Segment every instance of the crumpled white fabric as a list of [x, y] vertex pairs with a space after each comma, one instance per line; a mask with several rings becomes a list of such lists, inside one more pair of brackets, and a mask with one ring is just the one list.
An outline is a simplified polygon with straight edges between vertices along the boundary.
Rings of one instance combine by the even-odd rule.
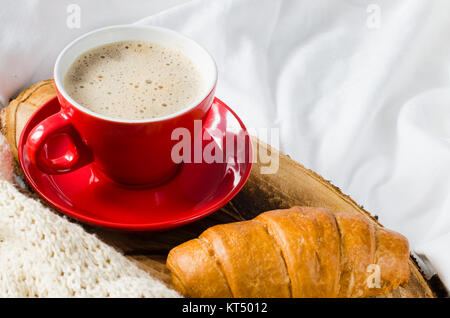
[[[233, 108], [250, 128], [278, 127], [280, 131], [280, 148], [294, 159], [329, 179], [380, 219], [383, 224], [406, 235], [413, 249], [429, 259], [446, 285], [450, 286], [450, 136], [450, 19], [450, 2], [417, 0], [340, 0], [196, 0], [147, 18], [141, 1], [130, 1], [102, 11], [102, 20], [93, 20], [92, 13], [85, 22], [86, 27], [76, 31], [58, 29], [61, 21], [40, 18], [27, 23], [36, 27], [32, 34], [23, 34], [20, 22], [0, 17], [0, 44], [0, 99], [6, 100], [18, 89], [33, 81], [51, 76], [51, 66], [59, 50], [71, 39], [96, 26], [127, 22], [128, 17], [145, 18], [138, 23], [164, 26], [181, 32], [197, 40], [213, 54], [219, 67], [218, 96]], [[86, 8], [98, 8], [98, 1], [78, 1]], [[12, 32], [15, 39], [5, 43], [5, 37]], [[32, 38], [39, 38], [42, 46], [38, 47]], [[36, 6], [40, 11], [48, 2]]]

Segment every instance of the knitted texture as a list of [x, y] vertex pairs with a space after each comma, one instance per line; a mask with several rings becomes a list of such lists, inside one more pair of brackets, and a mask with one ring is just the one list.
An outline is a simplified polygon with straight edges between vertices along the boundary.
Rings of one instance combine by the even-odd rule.
[[180, 297], [177, 293], [138, 267], [124, 256], [92, 234], [87, 233], [82, 227], [53, 212], [39, 201], [20, 193], [10, 182], [3, 179], [11, 180], [13, 173], [12, 158], [7, 149], [6, 144], [0, 134], [0, 179], [0, 214], [0, 297]]

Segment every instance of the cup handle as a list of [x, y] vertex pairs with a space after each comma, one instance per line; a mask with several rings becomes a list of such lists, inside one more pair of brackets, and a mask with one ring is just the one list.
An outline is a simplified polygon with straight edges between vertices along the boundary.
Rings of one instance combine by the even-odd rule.
[[[61, 111], [47, 118], [34, 127], [27, 138], [26, 149], [30, 161], [42, 171], [48, 174], [63, 174], [77, 169], [94, 160], [90, 150], [82, 141], [80, 136], [71, 123], [69, 117]], [[57, 134], [66, 134], [69, 138], [70, 142], [67, 151], [62, 155], [56, 158], [50, 158], [45, 155], [47, 141], [53, 136], [59, 135]]]

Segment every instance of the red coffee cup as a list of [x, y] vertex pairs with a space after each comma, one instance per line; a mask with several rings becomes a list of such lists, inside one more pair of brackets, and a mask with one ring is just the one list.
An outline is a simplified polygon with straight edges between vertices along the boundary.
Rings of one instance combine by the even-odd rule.
[[[194, 120], [201, 120], [209, 110], [213, 101], [217, 77], [217, 67], [211, 55], [196, 42], [176, 32], [159, 27], [131, 25], [124, 25], [104, 28], [85, 34], [68, 45], [57, 58], [54, 70], [54, 79], [61, 108], [60, 112], [44, 120], [31, 131], [27, 140], [26, 150], [31, 161], [44, 172], [50, 174], [60, 174], [72, 171], [92, 162], [94, 167], [107, 178], [124, 185], [150, 186], [163, 183], [173, 177], [180, 166], [171, 159], [171, 150], [176, 141], [171, 139], [172, 131], [176, 128], [185, 128], [194, 136]], [[206, 83], [204, 93], [200, 99], [188, 105], [180, 111], [164, 117], [144, 120], [128, 120], [112, 118], [98, 114], [79, 104], [68, 95], [63, 86], [63, 80], [69, 68], [78, 57], [90, 49], [109, 43], [128, 40], [151, 41], [165, 46], [178, 48], [191, 59], [203, 75]], [[47, 144], [50, 139], [64, 134], [69, 137], [70, 143], [66, 152], [54, 158], [48, 153]]]

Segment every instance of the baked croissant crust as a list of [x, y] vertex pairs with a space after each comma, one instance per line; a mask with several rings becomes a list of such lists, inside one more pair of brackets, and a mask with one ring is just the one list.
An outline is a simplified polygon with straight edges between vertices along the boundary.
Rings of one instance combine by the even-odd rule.
[[167, 266], [171, 272], [173, 283], [176, 289], [186, 297], [358, 297], [374, 296], [387, 293], [401, 285], [405, 286], [409, 279], [409, 247], [407, 239], [399, 234], [376, 225], [364, 216], [352, 213], [333, 213], [323, 208], [294, 207], [286, 210], [276, 210], [263, 213], [251, 220], [214, 226], [206, 230], [197, 238], [184, 243], [172, 249], [168, 255]]

